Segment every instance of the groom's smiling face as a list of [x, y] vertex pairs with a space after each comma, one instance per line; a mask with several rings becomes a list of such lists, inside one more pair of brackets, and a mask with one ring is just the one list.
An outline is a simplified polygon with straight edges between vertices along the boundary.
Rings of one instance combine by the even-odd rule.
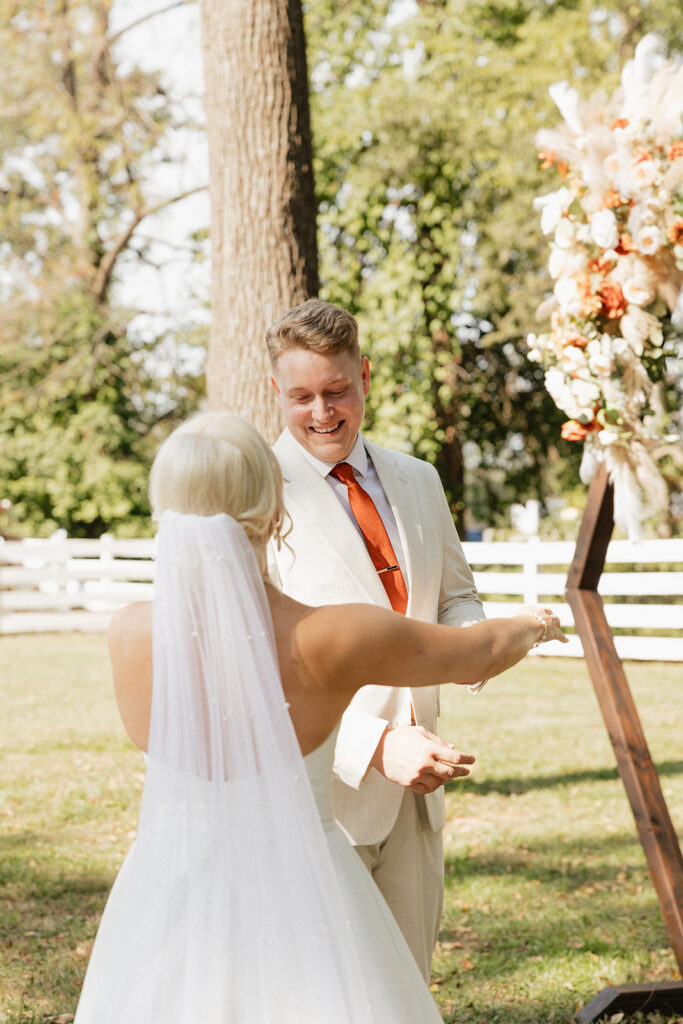
[[325, 462], [336, 463], [345, 459], [353, 447], [364, 416], [366, 396], [369, 390], [370, 373], [367, 357], [358, 358], [348, 351], [327, 355], [296, 347], [284, 351], [278, 358], [272, 382], [279, 399], [286, 424], [295, 439], [309, 452]]

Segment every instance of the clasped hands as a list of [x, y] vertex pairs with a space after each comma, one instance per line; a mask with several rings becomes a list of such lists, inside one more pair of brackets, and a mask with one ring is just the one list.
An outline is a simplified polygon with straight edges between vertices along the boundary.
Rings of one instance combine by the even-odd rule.
[[386, 727], [370, 763], [377, 770], [388, 779], [421, 794], [431, 793], [452, 779], [469, 775], [470, 767], [475, 761], [475, 756], [455, 750], [453, 745], [441, 739], [421, 726], [409, 725]]

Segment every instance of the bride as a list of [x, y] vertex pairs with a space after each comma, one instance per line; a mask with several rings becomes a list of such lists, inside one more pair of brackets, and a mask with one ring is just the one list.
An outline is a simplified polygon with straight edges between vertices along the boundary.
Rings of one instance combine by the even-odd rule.
[[[333, 750], [339, 718], [356, 690], [363, 685], [432, 685], [449, 678], [464, 684], [497, 674], [520, 660], [534, 643], [564, 638], [548, 609], [529, 608], [514, 616], [457, 629], [418, 622], [369, 604], [310, 608], [287, 598], [266, 582], [266, 544], [272, 534], [287, 543], [279, 464], [253, 426], [230, 412], [202, 414], [177, 429], [160, 448], [152, 471], [150, 493], [159, 528], [154, 603], [127, 606], [112, 619], [109, 642], [118, 707], [130, 737], [148, 756], [137, 837], [115, 881], [96, 938], [74, 1024], [427, 1024], [441, 1020], [427, 987], [377, 887], [331, 816], [330, 794]], [[466, 775], [474, 758], [453, 752], [451, 775]]]

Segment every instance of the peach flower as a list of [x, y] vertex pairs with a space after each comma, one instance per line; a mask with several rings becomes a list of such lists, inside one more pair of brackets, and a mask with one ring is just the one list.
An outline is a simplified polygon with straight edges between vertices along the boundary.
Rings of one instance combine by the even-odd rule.
[[644, 225], [638, 232], [635, 240], [637, 248], [646, 256], [654, 255], [662, 245], [662, 234], [659, 228], [655, 225]]
[[584, 441], [589, 432], [588, 428], [574, 420], [569, 420], [562, 424], [561, 429], [561, 437], [566, 440], [573, 441]]
[[637, 189], [644, 189], [650, 187], [654, 182], [658, 173], [658, 169], [656, 164], [648, 154], [638, 158], [631, 169], [631, 180]]
[[617, 319], [622, 316], [626, 308], [626, 300], [621, 287], [618, 282], [612, 281], [605, 279], [600, 286], [600, 293], [602, 300], [602, 312], [610, 319]]
[[616, 190], [612, 188], [608, 188], [603, 198], [604, 207], [611, 210], [617, 208], [625, 203], [625, 201]]
[[667, 229], [667, 237], [672, 245], [683, 245], [683, 220], [677, 220]]

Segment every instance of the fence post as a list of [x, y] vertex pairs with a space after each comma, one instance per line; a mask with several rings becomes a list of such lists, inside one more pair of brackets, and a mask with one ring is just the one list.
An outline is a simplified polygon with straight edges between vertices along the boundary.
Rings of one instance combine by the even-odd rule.
[[114, 561], [114, 550], [115, 538], [110, 533], [103, 533], [99, 539], [100, 543], [99, 554], [99, 564], [101, 569], [102, 575], [100, 579], [100, 596], [102, 609], [107, 608], [107, 603], [111, 595], [111, 574], [110, 570]]
[[524, 599], [525, 604], [537, 605], [539, 601], [538, 593], [539, 589], [538, 566], [538, 558], [540, 541], [538, 536], [528, 536], [524, 549], [523, 561]]

